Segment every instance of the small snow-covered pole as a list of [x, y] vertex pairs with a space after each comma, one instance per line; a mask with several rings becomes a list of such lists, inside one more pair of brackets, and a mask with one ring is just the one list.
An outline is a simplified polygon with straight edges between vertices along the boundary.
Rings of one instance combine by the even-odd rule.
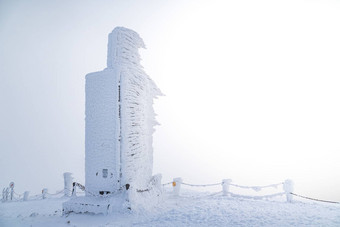
[[173, 191], [174, 195], [179, 196], [180, 192], [181, 185], [182, 181], [183, 183], [182, 178], [174, 178], [173, 181], [172, 186], [173, 184]]
[[14, 195], [14, 182], [10, 182], [9, 186], [11, 190], [10, 195], [10, 199], [12, 202]]
[[161, 184], [162, 176], [161, 174], [157, 174], [153, 176], [152, 177], [150, 181], [152, 186], [156, 188], [161, 189]]
[[72, 177], [72, 173], [66, 172], [63, 174], [64, 178], [64, 196], [68, 197], [69, 196], [71, 195], [72, 187], [72, 182], [73, 178]]
[[25, 191], [24, 194], [23, 201], [27, 201], [29, 196], [29, 191]]
[[283, 189], [286, 194], [287, 202], [290, 202], [288, 203], [292, 202], [293, 198], [293, 195], [291, 193], [293, 192], [294, 188], [294, 184], [292, 180], [288, 179], [284, 182], [283, 187]]
[[13, 199], [14, 194], [14, 190], [15, 189], [11, 188], [10, 197], [11, 202]]
[[75, 197], [76, 195], [76, 182], [73, 182], [72, 196]]
[[5, 190], [5, 201], [8, 201], [9, 192], [9, 188], [7, 187]]
[[46, 188], [45, 187], [42, 191], [42, 198], [45, 199], [46, 199], [46, 196], [48, 192], [48, 189]]
[[2, 193], [2, 200], [4, 203], [5, 199], [5, 188], [3, 188]]
[[223, 194], [224, 196], [228, 196], [229, 194], [229, 189], [230, 183], [233, 181], [230, 179], [223, 179], [222, 182]]

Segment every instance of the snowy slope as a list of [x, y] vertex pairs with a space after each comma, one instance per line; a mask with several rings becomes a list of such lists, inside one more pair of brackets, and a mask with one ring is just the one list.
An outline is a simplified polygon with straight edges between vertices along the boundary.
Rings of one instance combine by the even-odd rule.
[[132, 212], [126, 211], [119, 213], [114, 213], [109, 215], [71, 214], [66, 217], [61, 216], [61, 204], [68, 198], [50, 199], [33, 201], [0, 203], [0, 226], [91, 226], [340, 226], [340, 204], [331, 205], [318, 203], [308, 203], [300, 201], [296, 201], [292, 203], [288, 203], [281, 201], [267, 201], [245, 200], [225, 197], [221, 195], [200, 192], [186, 191], [180, 196], [175, 198], [170, 191], [164, 193], [162, 200], [158, 206], [148, 210], [143, 210]]

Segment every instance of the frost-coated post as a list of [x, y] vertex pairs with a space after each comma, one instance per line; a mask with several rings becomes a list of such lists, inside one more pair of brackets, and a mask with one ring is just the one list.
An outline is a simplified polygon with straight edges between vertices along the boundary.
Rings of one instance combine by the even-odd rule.
[[45, 199], [46, 199], [46, 196], [48, 192], [48, 189], [46, 188], [45, 187], [42, 191], [42, 198]]
[[10, 195], [10, 200], [12, 201], [14, 197], [14, 184], [15, 186], [14, 182], [10, 182], [9, 186], [11, 190]]
[[174, 178], [173, 181], [173, 191], [174, 195], [179, 196], [180, 192], [181, 185], [182, 181], [182, 178]]
[[159, 189], [161, 188], [161, 184], [162, 176], [161, 174], [157, 174], [153, 176], [152, 175], [151, 182], [152, 186], [153, 186]]
[[73, 180], [72, 173], [66, 172], [63, 174], [64, 178], [64, 196], [68, 196], [67, 197], [71, 195], [72, 189], [72, 182]]
[[29, 196], [29, 191], [25, 191], [24, 194], [23, 201], [27, 201]]
[[293, 195], [291, 193], [293, 192], [294, 188], [294, 184], [292, 180], [288, 179], [284, 182], [283, 186], [283, 190], [284, 190], [286, 194], [287, 202], [292, 202], [293, 198]]
[[5, 201], [8, 201], [9, 192], [9, 188], [7, 187], [5, 191]]
[[72, 196], [73, 197], [77, 196], [76, 195], [76, 184], [77, 183], [73, 182]]
[[3, 188], [2, 195], [2, 200], [4, 203], [5, 199], [5, 188]]
[[228, 196], [229, 194], [229, 189], [230, 183], [233, 181], [230, 179], [223, 179], [222, 182], [223, 194], [224, 196]]
[[14, 190], [15, 189], [11, 188], [10, 196], [11, 202], [13, 200], [14, 194]]

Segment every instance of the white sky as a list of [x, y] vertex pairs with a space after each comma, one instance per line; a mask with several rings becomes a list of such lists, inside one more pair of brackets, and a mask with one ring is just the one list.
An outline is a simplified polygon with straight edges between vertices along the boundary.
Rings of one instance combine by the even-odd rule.
[[214, 183], [230, 177], [236, 183], [248, 185], [277, 183], [288, 178], [294, 179], [297, 193], [324, 199], [340, 200], [340, 88], [340, 2], [323, 0], [265, 1], [118, 1], [9, 1], [0, 0], [0, 187], [6, 187], [10, 181], [15, 181], [18, 193], [28, 189], [34, 194], [46, 187], [53, 191], [63, 188], [62, 173], [66, 171], [72, 172], [77, 181], [84, 182], [84, 92], [85, 74], [106, 68], [107, 35], [117, 26], [124, 26], [136, 30], [144, 40], [148, 49], [141, 51], [146, 72], [152, 77], [166, 96], [156, 100], [155, 107], [161, 126], [157, 127], [154, 137], [154, 173], [163, 173], [163, 181], [168, 182], [174, 177], [181, 177], [188, 183]]

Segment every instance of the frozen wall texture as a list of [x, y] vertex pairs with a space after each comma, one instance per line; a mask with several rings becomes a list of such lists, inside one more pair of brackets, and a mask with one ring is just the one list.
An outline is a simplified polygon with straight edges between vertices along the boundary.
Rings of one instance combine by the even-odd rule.
[[129, 184], [136, 189], [144, 189], [148, 187], [152, 176], [153, 157], [152, 136], [156, 123], [152, 100], [162, 93], [143, 70], [140, 64], [140, 56], [137, 49], [145, 47], [143, 41], [135, 31], [121, 27], [117, 27], [109, 35], [108, 47], [107, 68], [102, 71], [86, 75], [86, 122], [85, 126], [86, 136], [85, 152], [86, 186], [87, 191], [96, 194], [100, 192], [112, 192], [124, 185]]

